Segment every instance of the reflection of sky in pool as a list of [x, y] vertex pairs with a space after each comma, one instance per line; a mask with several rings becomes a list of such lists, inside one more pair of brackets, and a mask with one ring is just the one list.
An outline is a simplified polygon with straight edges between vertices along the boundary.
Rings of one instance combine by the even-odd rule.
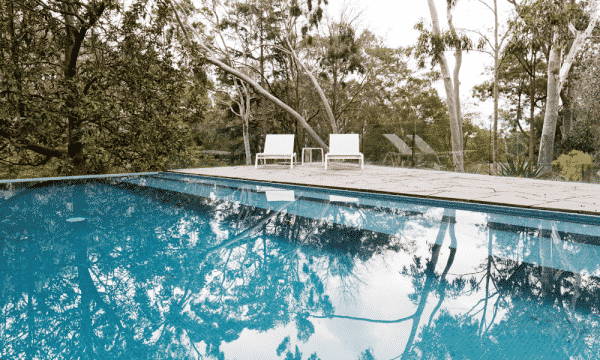
[[83, 359], [111, 358], [152, 359], [458, 359], [488, 358], [599, 359], [600, 227], [593, 217], [572, 222], [554, 220], [546, 214], [542, 219], [453, 208], [434, 207], [397, 198], [348, 192], [202, 178], [161, 173], [157, 175], [40, 184], [13, 194], [5, 190], [0, 198], [0, 358]]

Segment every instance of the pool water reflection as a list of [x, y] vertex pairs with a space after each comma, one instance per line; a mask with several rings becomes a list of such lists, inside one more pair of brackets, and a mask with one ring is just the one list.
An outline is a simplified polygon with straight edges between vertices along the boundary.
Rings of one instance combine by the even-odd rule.
[[54, 182], [37, 185], [0, 202], [0, 308], [0, 358], [262, 359], [413, 359], [600, 358], [599, 334], [600, 256], [598, 249], [600, 229], [597, 223], [573, 223], [423, 205], [349, 193], [161, 174], [148, 176]]

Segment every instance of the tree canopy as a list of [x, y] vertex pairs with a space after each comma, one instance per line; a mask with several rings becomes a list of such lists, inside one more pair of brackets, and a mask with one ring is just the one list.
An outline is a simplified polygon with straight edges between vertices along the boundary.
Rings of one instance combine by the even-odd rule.
[[[596, 36], [586, 38], [559, 95], [562, 103], [553, 132], [547, 123], [548, 62], [552, 48], [567, 54], [594, 18], [589, 6], [579, 1], [558, 6], [547, 0], [515, 0], [506, 46], [498, 49], [498, 76], [475, 87], [474, 94], [480, 101], [490, 97], [496, 84], [501, 105], [497, 113], [509, 121], [509, 129], [485, 129], [474, 121], [474, 114], [462, 110], [459, 89], [462, 52], [483, 50], [483, 38], [472, 37], [452, 22], [457, 1], [447, 4], [448, 26], [416, 20], [420, 36], [411, 47], [391, 47], [368, 27], [359, 26], [360, 12], [348, 5], [338, 15], [329, 13], [326, 1], [276, 1], [248, 0], [192, 3], [188, 1], [133, 2], [127, 6], [107, 0], [89, 3], [3, 0], [0, 4], [0, 59], [0, 173], [3, 178], [146, 171], [182, 167], [224, 164], [208, 157], [202, 150], [231, 151], [230, 163], [251, 163], [268, 133], [295, 133], [297, 154], [308, 145], [326, 148], [329, 133], [360, 133], [362, 150], [369, 161], [380, 165], [387, 154], [397, 150], [381, 136], [393, 132], [408, 144], [414, 132], [440, 153], [453, 154], [436, 165], [466, 172], [482, 161], [500, 162], [497, 136], [513, 137], [518, 130], [529, 148], [529, 163], [540, 151], [541, 139], [544, 135], [544, 157], [552, 134], [556, 158], [587, 118], [585, 126], [595, 126], [593, 83]], [[451, 49], [458, 61], [451, 74], [443, 54]], [[442, 79], [446, 83], [446, 97], [440, 96], [433, 86]], [[434, 68], [424, 69], [426, 62]]]

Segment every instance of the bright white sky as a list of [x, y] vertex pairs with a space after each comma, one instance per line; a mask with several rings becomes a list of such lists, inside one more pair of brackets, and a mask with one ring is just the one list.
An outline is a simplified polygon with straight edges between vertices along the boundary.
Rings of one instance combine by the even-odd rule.
[[[389, 47], [416, 45], [418, 33], [413, 27], [422, 17], [428, 26], [432, 23], [427, 0], [353, 0], [352, 4], [363, 11], [364, 17], [363, 26], [369, 29], [376, 34], [385, 38]], [[493, 111], [493, 101], [489, 100], [484, 104], [471, 96], [473, 87], [491, 78], [492, 74], [483, 74], [485, 67], [493, 66], [493, 56], [484, 53], [471, 51], [463, 54], [463, 60], [460, 72], [461, 87], [460, 88], [463, 113], [471, 112], [480, 113], [479, 118], [474, 120], [476, 124], [489, 128]], [[452, 13], [455, 27], [478, 31], [493, 39], [494, 16], [492, 11], [477, 0], [460, 0]], [[497, 0], [499, 9], [499, 22], [504, 30], [510, 13], [514, 7], [505, 0]], [[446, 7], [446, 0], [435, 0], [441, 28], [447, 28]], [[341, 8], [346, 0], [329, 0], [328, 13], [334, 17], [338, 16]], [[454, 56], [453, 52], [446, 52], [446, 58], [452, 72], [454, 68]], [[441, 79], [435, 86], [442, 98], [446, 97]], [[493, 0], [481, 0], [489, 4], [493, 7]], [[478, 35], [472, 34], [474, 40]], [[504, 32], [499, 32], [500, 37]], [[440, 70], [438, 65], [435, 70]]]

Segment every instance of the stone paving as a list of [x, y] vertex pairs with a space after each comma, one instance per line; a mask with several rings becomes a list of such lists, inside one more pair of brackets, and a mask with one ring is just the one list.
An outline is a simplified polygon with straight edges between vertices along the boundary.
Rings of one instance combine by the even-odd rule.
[[182, 173], [300, 185], [306, 185], [342, 189], [361, 190], [429, 198], [521, 207], [596, 215], [600, 215], [600, 184], [538, 180], [534, 179], [505, 177], [430, 170], [401, 168], [366, 165], [363, 171], [356, 164], [332, 162], [327, 170], [319, 163], [314, 163], [295, 166], [292, 170], [286, 165], [275, 165], [259, 166], [257, 170], [252, 166], [241, 166], [171, 170]]

